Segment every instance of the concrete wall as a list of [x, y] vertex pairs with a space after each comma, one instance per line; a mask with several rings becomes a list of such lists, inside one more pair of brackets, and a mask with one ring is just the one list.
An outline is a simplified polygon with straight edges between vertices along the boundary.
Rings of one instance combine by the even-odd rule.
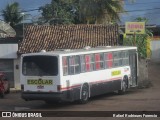
[[17, 58], [18, 44], [0, 44], [0, 59], [16, 59]]
[[151, 43], [151, 51], [152, 51], [151, 55], [151, 59], [155, 61], [160, 61], [160, 40], [152, 40]]
[[21, 85], [20, 87], [20, 68], [19, 63], [20, 65], [20, 60], [19, 59], [15, 59], [14, 62], [14, 88], [16, 89], [20, 89]]
[[150, 83], [150, 81], [148, 75], [148, 60], [146, 59], [139, 59], [138, 68], [139, 72], [138, 70], [139, 74], [138, 79], [138, 87], [141, 88], [149, 87]]

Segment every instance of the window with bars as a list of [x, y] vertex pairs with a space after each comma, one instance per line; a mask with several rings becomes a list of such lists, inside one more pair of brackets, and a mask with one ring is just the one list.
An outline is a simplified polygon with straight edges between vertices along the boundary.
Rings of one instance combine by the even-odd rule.
[[91, 67], [90, 71], [94, 71], [95, 69], [95, 61], [94, 54], [92, 54], [90, 55], [91, 59], [90, 63]]
[[89, 55], [85, 55], [85, 71], [87, 72], [91, 71], [91, 62], [90, 64], [91, 60], [91, 56]]
[[96, 53], [95, 56], [95, 70], [99, 70], [104, 68], [104, 64], [103, 53]]
[[104, 56], [105, 68], [112, 68], [113, 64], [113, 56], [111, 52], [109, 53], [104, 53]]
[[123, 60], [121, 56], [121, 52], [113, 52], [113, 57], [114, 59], [113, 66], [116, 67], [122, 66], [122, 60]]
[[124, 65], [128, 65], [129, 63], [129, 55], [128, 51], [119, 51], [117, 52], [113, 52], [101, 53], [89, 54], [83, 55], [79, 55], [64, 57], [62, 58], [63, 64], [63, 75], [70, 75], [77, 74], [81, 72], [84, 73], [84, 72], [88, 72], [96, 70], [100, 70], [106, 68], [106, 69], [115, 67], [119, 67]]
[[81, 67], [81, 71], [82, 73], [86, 71], [85, 68], [85, 59], [84, 55], [81, 55], [80, 58]]
[[63, 75], [68, 75], [68, 61], [67, 57], [62, 57], [63, 67]]
[[114, 60], [113, 64], [114, 62], [114, 67], [118, 67], [126, 65], [130, 64], [129, 63], [129, 56], [128, 51], [121, 51], [117, 52], [113, 52], [114, 57], [113, 55]]
[[129, 65], [129, 52], [127, 51], [122, 51], [122, 59], [123, 57], [122, 65]]
[[69, 56], [69, 74], [71, 75], [80, 73], [80, 61], [79, 56]]

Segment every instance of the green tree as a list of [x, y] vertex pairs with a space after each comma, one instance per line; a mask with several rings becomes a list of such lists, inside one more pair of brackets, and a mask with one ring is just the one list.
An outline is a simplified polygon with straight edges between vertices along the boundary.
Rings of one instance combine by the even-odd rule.
[[73, 23], [74, 19], [74, 13], [72, 4], [72, 0], [52, 0], [51, 3], [52, 4], [47, 4], [44, 6], [40, 7], [40, 9], [42, 12], [42, 16], [44, 20], [44, 22], [47, 22], [51, 24], [69, 24]]
[[120, 21], [120, 19], [119, 12], [120, 12], [124, 11], [123, 6], [123, 2], [120, 0], [86, 0], [88, 1], [84, 0], [79, 0], [79, 4], [80, 18], [81, 19], [84, 21], [87, 21], [87, 23], [92, 23], [94, 20], [94, 23], [99, 24], [107, 24], [117, 20]]
[[5, 22], [10, 23], [10, 24], [13, 28], [16, 24], [21, 23], [22, 20], [23, 22], [23, 17], [24, 17], [19, 10], [19, 4], [17, 2], [13, 2], [15, 3], [9, 4], [7, 5], [3, 11], [2, 9], [2, 15], [4, 19]]
[[120, 20], [119, 12], [122, 12], [123, 10], [123, 2], [120, 0], [52, 0], [51, 3], [52, 4], [47, 4], [44, 6], [40, 7], [40, 9], [42, 12], [42, 16], [46, 23], [47, 22], [48, 22], [56, 24], [64, 24], [68, 23], [69, 24], [73, 23], [76, 24], [81, 23], [86, 24], [84, 23], [91, 24], [107, 24], [114, 21]]

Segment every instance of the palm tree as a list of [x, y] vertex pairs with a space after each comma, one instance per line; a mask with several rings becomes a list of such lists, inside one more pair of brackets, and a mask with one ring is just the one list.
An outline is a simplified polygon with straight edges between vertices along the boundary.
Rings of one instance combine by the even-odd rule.
[[80, 0], [80, 8], [81, 14], [79, 15], [83, 16], [80, 18], [85, 18], [88, 24], [89, 23], [92, 21], [93, 21], [97, 24], [107, 24], [113, 21], [118, 21], [116, 20], [120, 21], [120, 19], [119, 12], [120, 12], [124, 11], [123, 6], [123, 1], [121, 0], [86, 0], [88, 1], [84, 0]]
[[3, 17], [5, 21], [5, 22], [10, 23], [10, 24], [13, 28], [16, 24], [21, 23], [21, 21], [23, 21], [24, 14], [23, 16], [19, 10], [19, 4], [16, 2], [15, 2], [11, 4], [8, 4], [4, 10], [2, 12]]

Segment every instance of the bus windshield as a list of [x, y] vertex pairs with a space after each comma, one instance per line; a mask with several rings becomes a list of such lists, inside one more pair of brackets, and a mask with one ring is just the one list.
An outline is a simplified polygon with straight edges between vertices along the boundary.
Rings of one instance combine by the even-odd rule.
[[58, 58], [55, 56], [46, 56], [39, 55], [35, 56], [27, 56], [23, 57], [22, 67], [22, 71], [23, 75], [28, 76], [56, 76], [58, 73]]

